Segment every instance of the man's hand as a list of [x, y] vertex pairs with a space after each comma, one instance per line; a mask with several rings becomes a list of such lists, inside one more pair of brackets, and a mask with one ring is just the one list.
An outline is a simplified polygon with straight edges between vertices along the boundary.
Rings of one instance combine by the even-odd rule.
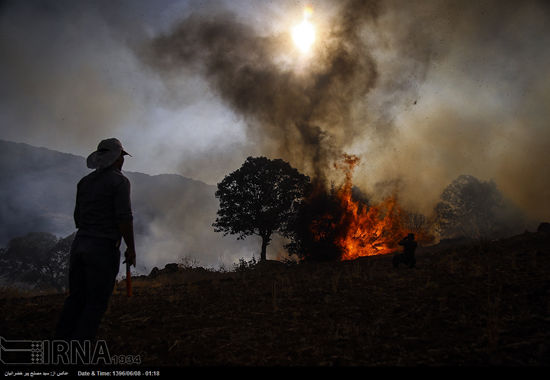
[[124, 264], [128, 262], [131, 265], [136, 266], [136, 255], [135, 250], [127, 248], [124, 255], [125, 256], [125, 260], [123, 262]]

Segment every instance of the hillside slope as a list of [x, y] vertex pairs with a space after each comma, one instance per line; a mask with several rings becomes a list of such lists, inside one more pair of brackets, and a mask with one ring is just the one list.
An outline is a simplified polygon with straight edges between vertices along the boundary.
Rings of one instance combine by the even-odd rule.
[[[182, 268], [178, 271], [161, 270], [155, 277], [140, 277], [134, 281], [134, 296], [128, 299], [124, 293], [124, 281], [119, 284], [99, 332], [99, 338], [107, 340], [111, 354], [139, 355], [142, 364], [152, 366], [226, 365], [249, 366], [317, 366], [321, 365], [362, 366], [436, 366], [469, 365], [539, 366], [550, 364], [550, 233], [527, 233], [498, 241], [479, 243], [453, 242], [418, 250], [416, 268], [392, 268], [391, 255], [370, 257], [347, 262], [285, 265], [277, 262], [263, 263], [234, 272], [213, 272], [198, 268]], [[10, 297], [5, 293], [0, 305], [4, 311], [0, 324], [0, 335], [13, 339], [50, 339], [64, 296]]]

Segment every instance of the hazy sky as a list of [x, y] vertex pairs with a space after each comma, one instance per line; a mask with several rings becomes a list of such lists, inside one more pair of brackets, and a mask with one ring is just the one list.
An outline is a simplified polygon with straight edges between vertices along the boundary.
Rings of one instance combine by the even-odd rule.
[[[127, 160], [124, 169], [152, 174], [176, 173], [214, 184], [241, 165], [249, 155], [280, 156], [307, 173], [314, 161], [330, 168], [328, 161], [343, 152], [358, 154], [362, 161], [355, 175], [355, 182], [369, 192], [381, 183], [397, 183], [402, 201], [408, 207], [428, 213], [444, 187], [460, 174], [471, 174], [483, 180], [494, 179], [503, 193], [536, 220], [550, 219], [550, 106], [550, 14], [547, 2], [527, 1], [262, 1], [258, 0], [204, 1], [148, 0], [106, 1], [14, 1], [0, 2], [0, 46], [2, 54], [0, 80], [0, 138], [87, 156], [102, 138], [118, 137], [133, 156]], [[311, 21], [317, 29], [317, 41], [309, 57], [302, 56], [291, 42], [290, 29], [300, 21], [305, 4], [313, 6]], [[309, 137], [322, 147], [320, 153], [311, 148]], [[243, 84], [246, 77], [263, 79]]]

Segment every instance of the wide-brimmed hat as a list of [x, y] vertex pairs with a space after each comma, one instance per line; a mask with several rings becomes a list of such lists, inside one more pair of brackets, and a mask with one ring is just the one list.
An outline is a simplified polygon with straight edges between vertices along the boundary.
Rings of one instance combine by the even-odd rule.
[[98, 145], [97, 150], [90, 154], [87, 159], [87, 167], [91, 169], [99, 169], [106, 168], [114, 164], [121, 154], [124, 155], [131, 155], [124, 150], [121, 143], [118, 139], [114, 138], [110, 138], [101, 141]]

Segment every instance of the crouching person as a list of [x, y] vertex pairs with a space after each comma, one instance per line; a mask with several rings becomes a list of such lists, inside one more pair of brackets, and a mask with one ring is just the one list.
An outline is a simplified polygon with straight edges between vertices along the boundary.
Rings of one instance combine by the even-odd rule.
[[397, 254], [393, 257], [393, 265], [396, 269], [401, 262], [410, 268], [414, 267], [416, 263], [415, 255], [415, 251], [417, 247], [417, 242], [415, 241], [415, 237], [413, 233], [409, 233], [406, 237], [399, 242], [399, 245], [404, 246], [403, 253]]

